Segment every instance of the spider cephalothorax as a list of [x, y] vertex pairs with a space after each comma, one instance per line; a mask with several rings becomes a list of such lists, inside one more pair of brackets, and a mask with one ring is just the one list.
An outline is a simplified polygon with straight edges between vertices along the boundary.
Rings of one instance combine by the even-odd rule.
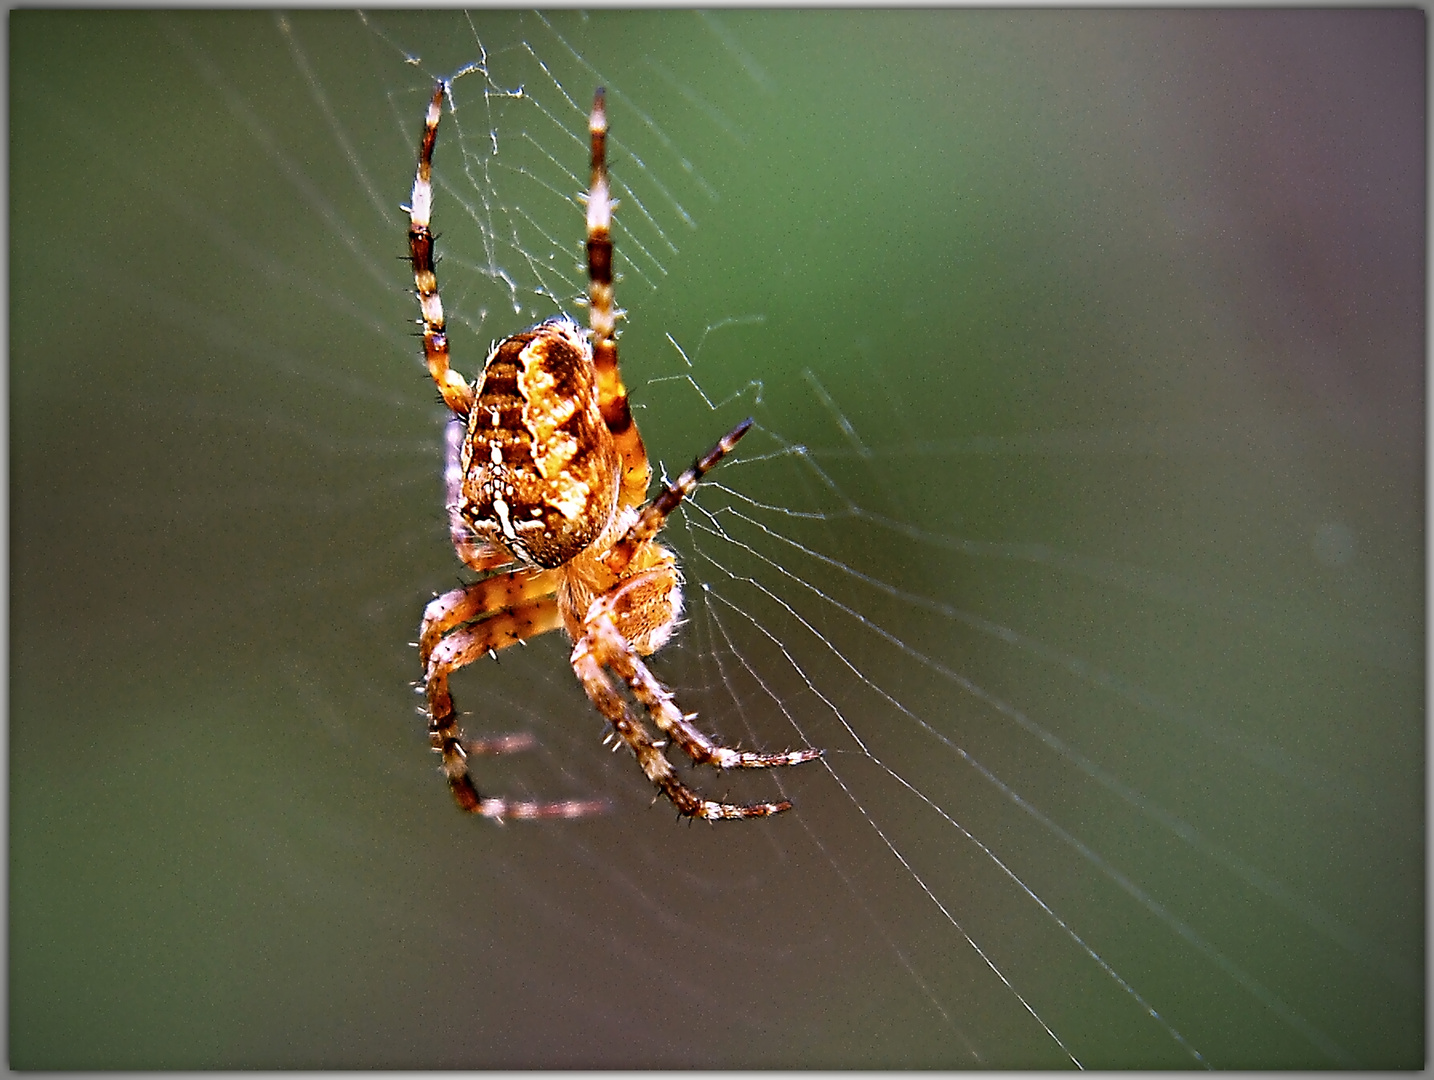
[[483, 578], [435, 598], [426, 608], [419, 643], [430, 738], [459, 807], [491, 818], [581, 816], [602, 805], [591, 801], [523, 802], [480, 796], [467, 771], [467, 751], [512, 749], [514, 739], [464, 743], [448, 684], [450, 673], [482, 656], [562, 626], [574, 644], [570, 662], [586, 692], [653, 781], [683, 815], [716, 819], [772, 815], [791, 807], [787, 801], [741, 805], [705, 800], [681, 782], [657, 743], [618, 693], [608, 671], [622, 681], [664, 734], [695, 760], [723, 768], [795, 765], [821, 754], [811, 749], [775, 754], [738, 751], [715, 743], [694, 726], [642, 660], [667, 642], [682, 613], [681, 580], [673, 553], [655, 539], [667, 517], [750, 428], [744, 420], [651, 502], [645, 500], [651, 469], [619, 373], [613, 300], [611, 201], [606, 168], [606, 121], [603, 90], [597, 90], [590, 120], [591, 182], [586, 201], [590, 331], [561, 315], [505, 339], [492, 350], [475, 385], [452, 370], [433, 260], [431, 162], [448, 83], [439, 81], [428, 106], [411, 200], [409, 238], [428, 370], [455, 418], [448, 426], [446, 482], [450, 533], [460, 559]]

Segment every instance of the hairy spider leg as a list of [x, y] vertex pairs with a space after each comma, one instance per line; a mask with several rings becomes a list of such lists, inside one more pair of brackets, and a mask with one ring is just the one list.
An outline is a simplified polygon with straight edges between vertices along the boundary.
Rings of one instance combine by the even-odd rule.
[[435, 597], [426, 607], [421, 627], [419, 643], [421, 665], [427, 669], [430, 656], [440, 640], [456, 628], [490, 613], [500, 613], [536, 600], [550, 598], [555, 594], [560, 577], [557, 571], [534, 571], [524, 568], [490, 576]]
[[655, 678], [618, 628], [628, 610], [643, 604], [640, 594], [647, 589], [664, 589], [675, 571], [668, 566], [636, 574], [594, 601], [585, 620], [585, 637], [594, 639], [586, 651], [602, 656], [604, 665], [622, 678], [634, 695], [649, 711], [658, 727], [695, 761], [722, 769], [783, 767], [800, 764], [822, 756], [822, 750], [810, 749], [772, 753], [739, 751], [716, 743], [691, 724], [697, 714], [684, 714], [675, 706], [672, 694]]
[[627, 650], [626, 644], [609, 620], [608, 625], [597, 624], [576, 644], [572, 657], [572, 664], [588, 695], [633, 753], [644, 773], [673, 804], [681, 815], [712, 820], [770, 816], [791, 808], [789, 801], [744, 805], [724, 803], [703, 799], [679, 780], [674, 769], [657, 744], [633, 717], [605, 674], [591, 646]]
[[416, 291], [420, 306], [423, 345], [428, 369], [446, 404], [454, 413], [466, 418], [474, 403], [474, 387], [450, 368], [445, 316], [439, 294], [434, 262], [434, 242], [430, 227], [433, 196], [431, 181], [431, 165], [443, 100], [449, 86], [446, 81], [438, 80], [427, 111], [409, 209], [410, 215], [409, 244]]
[[612, 212], [617, 204], [612, 200], [606, 161], [607, 126], [604, 88], [596, 89], [590, 121], [591, 151], [591, 180], [586, 202], [587, 251], [589, 278], [589, 319], [600, 412], [621, 457], [619, 507], [636, 507], [644, 501], [650, 480], [650, 468], [643, 441], [631, 413], [628, 394], [620, 375], [616, 334], [617, 310], [614, 305], [613, 246], [611, 235]]
[[[498, 820], [513, 818], [577, 818], [602, 812], [608, 807], [605, 800], [521, 801], [479, 795], [467, 769], [467, 752], [448, 685], [449, 675], [484, 655], [562, 626], [556, 601], [549, 597], [498, 612], [486, 619], [460, 629], [436, 642], [425, 664], [425, 687], [431, 746], [443, 759], [443, 769], [456, 803], [463, 811]], [[496, 741], [479, 741], [478, 746], [491, 751], [502, 744]]]
[[736, 445], [752, 426], [753, 420], [749, 418], [740, 423], [725, 435], [704, 455], [644, 507], [638, 518], [622, 537], [603, 555], [603, 561], [612, 572], [621, 574], [628, 566], [641, 546], [655, 538], [674, 509], [695, 490], [704, 475], [716, 466]]

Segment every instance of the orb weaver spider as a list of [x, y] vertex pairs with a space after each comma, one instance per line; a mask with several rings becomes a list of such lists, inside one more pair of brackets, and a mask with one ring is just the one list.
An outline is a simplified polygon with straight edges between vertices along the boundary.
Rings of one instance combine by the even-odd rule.
[[624, 684], [664, 735], [695, 761], [724, 769], [793, 766], [822, 756], [816, 748], [774, 754], [742, 751], [718, 744], [698, 729], [643, 662], [670, 638], [683, 612], [681, 578], [673, 552], [655, 539], [669, 515], [753, 424], [745, 419], [650, 502], [645, 498], [652, 473], [619, 371], [610, 228], [613, 208], [606, 165], [607, 126], [603, 88], [597, 89], [590, 118], [591, 182], [586, 201], [589, 330], [561, 314], [507, 338], [492, 349], [475, 384], [452, 370], [433, 257], [431, 165], [442, 109], [451, 84], [439, 79], [428, 104], [409, 209], [409, 242], [427, 368], [453, 418], [447, 428], [445, 477], [450, 534], [460, 561], [484, 577], [436, 597], [425, 609], [418, 641], [430, 742], [460, 809], [494, 819], [584, 816], [604, 805], [590, 800], [535, 802], [480, 795], [468, 772], [467, 753], [509, 750], [523, 740], [464, 741], [449, 688], [449, 675], [478, 658], [561, 627], [573, 642], [570, 664], [588, 696], [633, 754], [644, 773], [684, 816], [719, 820], [766, 816], [790, 809], [789, 801], [737, 804], [707, 800], [682, 783], [658, 742], [621, 698], [609, 672]]

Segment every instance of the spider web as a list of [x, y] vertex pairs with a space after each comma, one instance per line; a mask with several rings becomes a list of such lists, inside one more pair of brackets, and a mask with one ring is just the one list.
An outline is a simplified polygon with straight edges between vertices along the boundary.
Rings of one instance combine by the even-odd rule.
[[[244, 791], [238, 810], [183, 803], [185, 846], [216, 851], [259, 915], [230, 915], [265, 944], [225, 999], [176, 1036], [162, 1009], [130, 1023], [170, 1049], [108, 1063], [265, 1065], [1062, 1067], [1355, 1066], [1408, 1061], [1422, 1011], [1417, 820], [1419, 624], [1402, 598], [1418, 523], [1310, 457], [1331, 433], [1372, 455], [1364, 429], [1273, 399], [1235, 362], [1250, 327], [1208, 306], [1228, 201], [1194, 199], [1160, 135], [1104, 158], [1086, 152], [1105, 123], [1154, 123], [1122, 91], [1152, 76], [1085, 25], [1038, 18], [963, 22], [949, 115], [901, 127], [878, 58], [907, 56], [912, 87], [951, 68], [907, 18], [848, 20], [811, 38], [849, 64], [780, 66], [790, 17], [695, 13], [403, 15], [271, 15], [230, 24], [179, 14], [145, 24], [186, 107], [159, 116], [202, 160], [174, 184], [89, 110], [62, 107], [60, 124], [106, 161], [129, 197], [155, 200], [193, 243], [168, 264], [135, 273], [96, 244], [81, 251], [81, 280], [145, 323], [161, 356], [186, 342], [193, 362], [166, 375], [165, 415], [221, 453], [186, 454], [178, 489], [207, 492], [208, 523], [181, 521], [163, 488], [138, 488], [127, 515], [167, 521], [214, 562], [179, 572], [164, 632], [194, 648], [204, 703], [233, 678], [237, 737], [215, 734], [216, 790]], [[474, 762], [480, 786], [515, 797], [610, 797], [604, 819], [494, 828], [452, 812], [412, 711], [413, 633], [427, 596], [461, 579], [439, 507], [442, 410], [423, 371], [404, 251], [404, 211], [424, 104], [437, 75], [455, 77], [435, 156], [435, 230], [455, 368], [471, 376], [493, 341], [561, 309], [584, 319], [581, 209], [591, 88], [608, 87], [623, 372], [656, 470], [670, 478], [745, 415], [756, 427], [666, 528], [686, 576], [687, 622], [652, 667], [703, 727], [747, 748], [824, 747], [822, 762], [758, 776], [680, 769], [708, 797], [793, 800], [796, 811], [770, 821], [676, 828], [625, 751], [599, 753], [603, 727], [566, 665], [566, 642], [543, 638], [454, 677], [470, 733], [532, 732], [534, 752]], [[207, 963], [236, 949], [212, 896], [188, 909]], [[1087, 67], [1036, 63], [1072, 31], [1107, 59]], [[113, 380], [120, 409], [150, 416], [159, 382]], [[227, 188], [218, 166], [238, 146], [256, 162], [248, 190]], [[118, 963], [116, 983], [173, 992], [163, 975]], [[1309, 393], [1337, 399], [1340, 364], [1324, 354]], [[121, 754], [117, 764], [163, 778], [179, 762]], [[17, 362], [16, 398], [49, 392]], [[240, 678], [211, 658], [245, 641]], [[1373, 740], [1350, 732], [1352, 715], [1380, 716]], [[229, 38], [238, 34], [258, 61], [241, 66]], [[1178, 262], [1195, 236], [1204, 259]]]

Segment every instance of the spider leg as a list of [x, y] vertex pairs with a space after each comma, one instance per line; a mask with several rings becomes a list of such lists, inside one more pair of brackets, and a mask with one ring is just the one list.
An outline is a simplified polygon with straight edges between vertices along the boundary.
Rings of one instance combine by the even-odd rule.
[[430, 229], [433, 195], [431, 183], [431, 164], [443, 99], [448, 89], [447, 82], [438, 80], [427, 111], [409, 209], [410, 217], [409, 239], [410, 255], [421, 313], [422, 334], [426, 361], [430, 374], [449, 408], [458, 415], [466, 417], [471, 410], [474, 400], [474, 388], [450, 367], [445, 317], [438, 289], [433, 256], [433, 236]]
[[[573, 818], [600, 812], [607, 807], [604, 800], [571, 800], [551, 802], [517, 801], [479, 795], [467, 770], [467, 753], [448, 684], [450, 674], [493, 650], [503, 648], [562, 626], [555, 599], [548, 598], [520, 604], [474, 624], [463, 627], [434, 642], [426, 651], [424, 687], [428, 711], [430, 743], [434, 751], [442, 755], [444, 772], [458, 806], [465, 811], [494, 819]], [[448, 594], [431, 603], [425, 617], [425, 633], [429, 628], [429, 618], [437, 604], [439, 620], [460, 609], [469, 590], [480, 590], [492, 580], [511, 587], [517, 575], [507, 573]], [[514, 748], [501, 739], [477, 742], [476, 749], [485, 753]]]
[[642, 594], [649, 591], [666, 592], [676, 572], [670, 568], [659, 568], [634, 575], [594, 602], [587, 615], [586, 625], [596, 626], [606, 665], [628, 685], [634, 695], [649, 711], [658, 727], [697, 763], [712, 765], [720, 769], [781, 767], [800, 764], [821, 757], [824, 751], [814, 748], [776, 753], [740, 751], [715, 742], [691, 723], [696, 714], [685, 714], [675, 706], [673, 695], [653, 675], [636, 651], [630, 645], [630, 636], [620, 629], [628, 612], [645, 606]]
[[[731, 804], [704, 799], [679, 780], [674, 769], [657, 744], [633, 716], [603, 669], [605, 665], [624, 679], [635, 697], [650, 709], [657, 724], [695, 758], [730, 767], [755, 767], [797, 764], [820, 755], [820, 751], [804, 751], [778, 755], [753, 755], [714, 745], [691, 726], [618, 629], [611, 595], [599, 598], [590, 609], [584, 634], [575, 645], [570, 661], [587, 694], [632, 751], [646, 775], [676, 807], [681, 815], [709, 819], [734, 819], [774, 815], [791, 808], [790, 801], [749, 804]], [[640, 585], [650, 585], [640, 574], [631, 580]], [[614, 593], [623, 594], [629, 582]]]
[[614, 305], [613, 247], [610, 230], [614, 206], [606, 164], [606, 143], [607, 127], [604, 89], [597, 88], [590, 120], [591, 154], [591, 180], [586, 202], [587, 251], [589, 275], [589, 315], [600, 412], [623, 461], [619, 505], [628, 508], [643, 503], [650, 479], [650, 470], [644, 444], [630, 410], [628, 394], [620, 375], [616, 337], [617, 310]]
[[510, 733], [482, 738], [465, 738], [462, 743], [463, 748], [469, 756], [483, 755], [495, 756], [532, 749], [537, 741], [530, 733]]
[[673, 804], [681, 815], [709, 819], [729, 819], [768, 816], [790, 809], [790, 802], [741, 805], [722, 803], [704, 799], [681, 782], [671, 764], [650, 736], [633, 717], [625, 704], [615, 691], [590, 648], [588, 638], [584, 637], [575, 647], [572, 659], [573, 667], [590, 698], [629, 747], [646, 775]]
[[749, 417], [726, 434], [705, 454], [646, 506], [624, 536], [616, 542], [602, 558], [607, 567], [619, 575], [626, 569], [641, 545], [654, 538], [664, 525], [667, 518], [682, 500], [690, 495], [705, 474], [713, 468], [729, 453], [752, 426], [753, 420]]
[[[496, 574], [445, 593], [430, 601], [425, 611], [420, 631], [420, 662], [426, 672], [434, 647], [457, 627], [477, 619], [487, 613], [501, 613], [554, 593], [559, 575], [553, 571], [540, 571], [524, 568], [505, 573]], [[490, 647], [503, 647], [513, 642], [504, 641]], [[530, 637], [536, 634], [523, 634], [522, 638]]]

